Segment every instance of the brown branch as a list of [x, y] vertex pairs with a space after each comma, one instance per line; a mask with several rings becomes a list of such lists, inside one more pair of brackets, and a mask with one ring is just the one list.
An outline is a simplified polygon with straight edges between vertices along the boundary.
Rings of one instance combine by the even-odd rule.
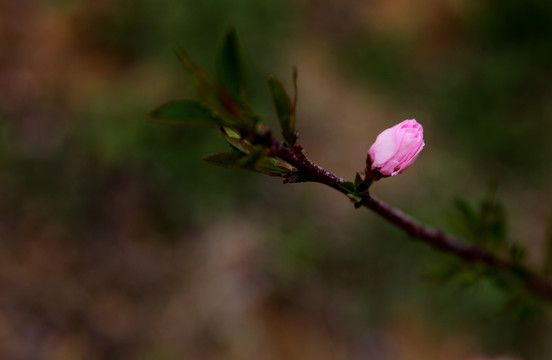
[[[438, 250], [454, 256], [468, 263], [481, 263], [495, 269], [509, 273], [517, 277], [529, 291], [540, 295], [552, 302], [552, 282], [530, 271], [519, 264], [504, 259], [492, 253], [485, 249], [458, 239], [440, 230], [426, 226], [397, 209], [374, 197], [370, 196], [362, 201], [362, 206], [366, 207], [407, 233], [414, 239], [427, 244]], [[340, 186], [345, 180], [313, 163], [303, 152], [300, 147], [292, 148], [287, 147], [271, 136], [270, 131], [255, 138], [255, 142], [262, 143], [271, 149], [271, 155], [278, 157], [293, 165], [298, 169], [297, 173], [291, 175], [286, 182], [317, 182], [328, 186], [344, 194], [349, 192]]]

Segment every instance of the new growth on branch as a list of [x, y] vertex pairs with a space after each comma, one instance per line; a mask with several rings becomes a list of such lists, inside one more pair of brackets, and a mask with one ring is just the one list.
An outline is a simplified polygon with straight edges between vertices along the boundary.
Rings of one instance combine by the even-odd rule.
[[368, 151], [364, 177], [358, 172], [353, 181], [346, 181], [316, 164], [307, 157], [299, 144], [295, 127], [297, 99], [297, 69], [292, 70], [293, 96], [289, 96], [281, 82], [272, 76], [268, 77], [268, 86], [280, 125], [283, 140], [277, 140], [259, 115], [255, 114], [250, 105], [245, 79], [245, 73], [239, 49], [238, 38], [234, 29], [228, 29], [223, 39], [217, 60], [217, 73], [214, 79], [192, 60], [184, 50], [178, 50], [177, 55], [196, 88], [201, 100], [183, 99], [174, 100], [164, 104], [152, 111], [149, 116], [152, 121], [188, 125], [202, 125], [216, 127], [230, 147], [229, 151], [215, 154], [203, 158], [207, 163], [231, 169], [245, 170], [283, 178], [285, 183], [317, 182], [328, 186], [346, 195], [353, 203], [356, 208], [367, 207], [417, 240], [427, 244], [438, 250], [452, 255], [468, 264], [481, 265], [493, 271], [496, 276], [503, 275], [532, 293], [552, 302], [552, 283], [544, 276], [522, 264], [519, 248], [511, 246], [508, 254], [492, 251], [486, 246], [458, 239], [440, 230], [428, 227], [371, 195], [369, 190], [374, 181], [399, 174], [411, 166], [425, 145], [422, 126], [414, 119], [406, 120], [380, 133]]

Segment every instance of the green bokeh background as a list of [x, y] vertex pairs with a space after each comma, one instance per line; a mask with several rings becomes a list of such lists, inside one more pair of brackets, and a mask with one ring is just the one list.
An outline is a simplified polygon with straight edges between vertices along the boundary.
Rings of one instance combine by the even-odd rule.
[[546, 0], [417, 1], [241, 0], [32, 1], [0, 2], [0, 358], [5, 359], [489, 359], [550, 359], [552, 340], [549, 304], [530, 306], [535, 300], [520, 293], [522, 308], [504, 306], [511, 294], [484, 280], [470, 285], [466, 279], [437, 281], [428, 275], [451, 265], [452, 259], [417, 243], [370, 212], [355, 209], [344, 197], [318, 184], [282, 184], [280, 179], [210, 167], [199, 159], [226, 147], [216, 130], [168, 126], [145, 121], [147, 112], [169, 99], [195, 96], [173, 50], [183, 46], [197, 62], [212, 72], [219, 40], [227, 25], [234, 24], [240, 36], [253, 105], [273, 129], [277, 128], [265, 77], [274, 73], [289, 89], [292, 65], [299, 67], [298, 131], [304, 151], [318, 164], [348, 179], [363, 169], [367, 149], [380, 131], [410, 117], [424, 124], [426, 147], [413, 167], [399, 176], [374, 184], [373, 193], [424, 222], [458, 232], [453, 202], [458, 197], [477, 204], [492, 183], [508, 212], [508, 238], [526, 247], [528, 265], [542, 269], [551, 215], [552, 101], [552, 4]]

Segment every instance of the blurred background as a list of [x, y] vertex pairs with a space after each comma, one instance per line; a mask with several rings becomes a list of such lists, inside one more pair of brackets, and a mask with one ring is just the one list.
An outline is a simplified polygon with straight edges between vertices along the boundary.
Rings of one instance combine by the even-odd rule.
[[409, 238], [367, 210], [356, 210], [341, 194], [317, 184], [282, 184], [281, 179], [211, 167], [200, 160], [203, 156], [227, 149], [216, 130], [168, 126], [145, 121], [148, 112], [167, 100], [195, 95], [172, 50], [183, 46], [197, 62], [212, 72], [220, 35], [232, 23], [240, 35], [255, 110], [275, 129], [276, 122], [265, 79], [273, 73], [290, 89], [292, 65], [299, 67], [298, 127], [301, 144], [308, 156], [323, 167], [349, 179], [364, 169], [365, 153], [380, 131], [410, 117], [424, 124], [426, 145], [414, 166], [400, 176], [376, 183], [372, 193], [426, 223], [455, 232], [454, 200], [461, 197], [474, 205], [481, 200], [492, 182], [507, 212], [508, 238], [526, 247], [528, 263], [536, 269], [543, 267], [545, 243], [552, 218], [552, 2], [545, 0], [295, 0], [116, 0], [0, 0], [0, 359], [224, 359], [477, 360], [552, 359], [551, 303], [539, 306], [526, 317], [506, 305], [509, 294], [485, 280], [469, 285], [447, 280], [437, 282], [430, 274], [453, 260]]

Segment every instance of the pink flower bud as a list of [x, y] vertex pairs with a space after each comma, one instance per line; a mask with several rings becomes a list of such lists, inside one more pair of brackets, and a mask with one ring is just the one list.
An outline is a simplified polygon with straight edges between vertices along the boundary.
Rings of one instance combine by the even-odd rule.
[[379, 134], [376, 140], [369, 150], [367, 160], [366, 175], [377, 179], [384, 177], [397, 175], [411, 166], [424, 146], [423, 133], [423, 127], [414, 119], [406, 120], [392, 127], [385, 130]]

